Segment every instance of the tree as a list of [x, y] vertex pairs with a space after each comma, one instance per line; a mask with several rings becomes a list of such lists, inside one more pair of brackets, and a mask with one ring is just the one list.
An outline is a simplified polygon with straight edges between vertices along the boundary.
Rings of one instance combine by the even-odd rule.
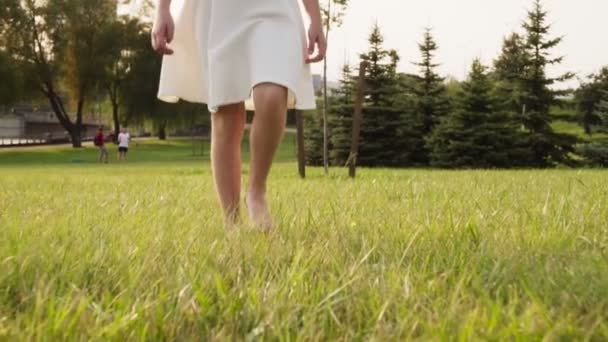
[[329, 143], [331, 147], [329, 154], [331, 164], [341, 166], [345, 165], [350, 153], [351, 136], [353, 111], [354, 111], [355, 79], [352, 74], [351, 69], [349, 65], [345, 65], [342, 69], [342, 75], [339, 89], [335, 91], [331, 99], [331, 105], [328, 112], [328, 122], [331, 126], [331, 135]]
[[[325, 29], [325, 37], [328, 42], [331, 30], [334, 26], [338, 27], [342, 25], [342, 20], [345, 13], [348, 2], [348, 0], [326, 0], [326, 2], [321, 6], [322, 18]], [[328, 115], [329, 101], [327, 85], [327, 72], [328, 58], [326, 56], [323, 62], [323, 125], [323, 163], [326, 176], [328, 173], [329, 159], [329, 148]]]
[[432, 35], [431, 28], [426, 28], [424, 35], [423, 42], [418, 45], [422, 55], [422, 61], [414, 64], [420, 67], [421, 74], [418, 78], [417, 86], [413, 89], [417, 99], [417, 109], [423, 120], [423, 133], [425, 136], [431, 133], [435, 125], [439, 123], [440, 119], [448, 113], [450, 108], [449, 101], [443, 79], [435, 72], [436, 68], [439, 64], [434, 63], [435, 53], [438, 47]]
[[594, 114], [599, 118], [600, 131], [604, 133], [608, 133], [608, 86], [602, 92], [601, 98], [596, 106]]
[[323, 124], [322, 113], [318, 111], [309, 111], [304, 114], [305, 125], [306, 129], [305, 140], [304, 144], [306, 153], [306, 160], [307, 164], [317, 166], [324, 165], [323, 154]]
[[0, 78], [2, 81], [0, 84], [0, 105], [9, 105], [14, 103], [20, 96], [22, 87], [19, 72], [13, 59], [7, 54], [0, 50]]
[[397, 104], [397, 99], [400, 91], [399, 82], [399, 77], [396, 71], [399, 56], [395, 50], [386, 50], [383, 46], [383, 38], [379, 26], [375, 23], [368, 40], [370, 45], [367, 53], [361, 55], [361, 60], [366, 62], [368, 66], [365, 80], [366, 88], [366, 96], [361, 129], [361, 141], [358, 160], [358, 165], [375, 166], [385, 166], [398, 165], [398, 155], [400, 154], [398, 140], [401, 112]]
[[530, 147], [533, 151], [534, 159], [533, 165], [540, 167], [552, 166], [558, 163], [572, 163], [569, 153], [574, 151], [573, 146], [577, 141], [576, 137], [566, 134], [555, 133], [551, 127], [552, 118], [550, 114], [550, 108], [554, 105], [561, 105], [560, 97], [569, 93], [563, 90], [556, 90], [552, 88], [556, 83], [573, 78], [573, 73], [567, 73], [553, 78], [546, 75], [546, 66], [562, 63], [563, 57], [551, 58], [550, 50], [555, 47], [562, 41], [562, 37], [554, 38], [548, 37], [551, 26], [546, 23], [547, 13], [543, 8], [540, 0], [536, 0], [523, 25], [525, 32], [525, 47], [527, 55], [525, 70], [521, 77], [521, 86], [524, 111], [520, 120], [529, 133]]
[[[577, 146], [576, 151], [577, 154], [583, 157], [586, 163], [591, 166], [608, 167], [608, 140], [605, 139], [599, 140]], [[603, 133], [608, 133], [608, 88], [605, 88], [601, 90], [600, 89], [599, 98], [594, 108], [593, 114], [597, 119], [597, 131]]]
[[521, 114], [523, 109], [522, 88], [522, 79], [529, 61], [529, 57], [523, 37], [515, 32], [504, 38], [501, 55], [494, 61], [494, 71], [492, 76], [497, 85], [495, 90], [497, 95], [505, 109], [509, 110], [514, 113]]
[[124, 76], [118, 89], [117, 97], [122, 99], [123, 115], [124, 123], [142, 123], [150, 119], [156, 128], [160, 139], [165, 139], [166, 135], [166, 128], [170, 119], [176, 117], [169, 115], [172, 111], [175, 105], [161, 103], [157, 98], [157, 94], [160, 75], [159, 71], [162, 64], [162, 58], [150, 48], [150, 44], [149, 40], [151, 27], [146, 25], [141, 28], [129, 50], [129, 54], [127, 59], [129, 67], [129, 71]]
[[575, 95], [578, 110], [579, 120], [584, 129], [586, 134], [591, 135], [593, 132], [593, 128], [602, 125], [603, 121], [600, 115], [601, 111], [597, 111], [605, 91], [608, 91], [608, 66], [603, 68], [602, 68], [598, 74], [593, 74], [589, 76], [589, 82], [583, 83], [576, 92]]
[[479, 60], [474, 60], [467, 82], [462, 85], [458, 103], [458, 108], [443, 119], [427, 140], [431, 158], [431, 165], [439, 167], [456, 168], [505, 168], [525, 165], [528, 159], [525, 138], [522, 132], [518, 130], [518, 124], [509, 113], [502, 109], [494, 94], [492, 82], [486, 70]]
[[[42, 2], [33, 0], [5, 0], [2, 5], [0, 20], [0, 32], [7, 53], [13, 57], [22, 72], [25, 82], [42, 93], [48, 100], [58, 120], [69, 134], [74, 147], [81, 147], [81, 130], [86, 99], [96, 89], [98, 80], [108, 58], [108, 47], [111, 42], [111, 36], [107, 29], [116, 16], [116, 1], [82, 0], [50, 0]], [[69, 104], [75, 107], [76, 114], [74, 119], [70, 116], [67, 108]], [[69, 96], [70, 103], [66, 103], [62, 94], [64, 89]]]
[[133, 64], [137, 62], [145, 62], [138, 58], [138, 53], [143, 53], [142, 49], [138, 49], [138, 42], [143, 40], [142, 37], [146, 36], [145, 40], [147, 41], [149, 32], [145, 27], [138, 19], [125, 16], [115, 22], [111, 28], [114, 39], [111, 48], [110, 60], [106, 68], [105, 76], [102, 83], [103, 87], [107, 93], [112, 109], [112, 119], [114, 126], [114, 133], [116, 138], [120, 130], [121, 112], [124, 108], [124, 102], [123, 95], [129, 98], [131, 92], [130, 89], [124, 89], [126, 79], [133, 70], [138, 67]]
[[[397, 139], [395, 147], [398, 152], [396, 159], [398, 165], [405, 166], [425, 166], [428, 162], [428, 152], [425, 147], [424, 124], [424, 119], [418, 107], [419, 102], [415, 92], [418, 82], [418, 76], [409, 74], [399, 74], [399, 92], [395, 99], [394, 107], [399, 110], [399, 126], [397, 129]], [[460, 84], [456, 87], [454, 82], [454, 88], [460, 88]]]

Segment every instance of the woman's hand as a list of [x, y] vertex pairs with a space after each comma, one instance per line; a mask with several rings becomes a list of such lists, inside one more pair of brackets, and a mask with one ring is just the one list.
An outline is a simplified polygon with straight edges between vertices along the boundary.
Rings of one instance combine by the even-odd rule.
[[307, 63], [315, 63], [321, 61], [325, 58], [327, 46], [327, 41], [323, 31], [321, 14], [319, 4], [319, 0], [301, 0], [310, 18], [311, 22], [308, 32], [308, 49], [305, 61]]
[[314, 63], [322, 61], [325, 58], [327, 46], [327, 42], [321, 25], [320, 21], [313, 21], [310, 26], [308, 33], [308, 55], [306, 59], [306, 63]]
[[161, 6], [158, 11], [154, 25], [152, 31], [152, 45], [155, 51], [162, 55], [172, 55], [174, 51], [167, 46], [173, 40], [175, 27], [174, 26], [174, 22], [168, 6]]

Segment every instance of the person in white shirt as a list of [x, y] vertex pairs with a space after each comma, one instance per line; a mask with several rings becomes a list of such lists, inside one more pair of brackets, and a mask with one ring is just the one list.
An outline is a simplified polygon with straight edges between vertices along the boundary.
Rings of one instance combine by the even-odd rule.
[[123, 128], [122, 127], [121, 132], [118, 136], [118, 159], [119, 161], [124, 160], [126, 160], [126, 157], [128, 150], [130, 138], [130, 134]]

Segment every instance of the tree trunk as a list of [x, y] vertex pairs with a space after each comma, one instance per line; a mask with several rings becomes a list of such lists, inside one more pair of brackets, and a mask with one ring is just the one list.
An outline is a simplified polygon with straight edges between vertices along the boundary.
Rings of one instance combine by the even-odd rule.
[[365, 89], [365, 76], [367, 65], [365, 62], [361, 62], [359, 72], [359, 78], [357, 84], [355, 104], [355, 107], [353, 115], [352, 136], [350, 155], [348, 159], [349, 175], [351, 178], [355, 178], [356, 174], [356, 170], [359, 148], [360, 133], [362, 118], [362, 114]]
[[69, 132], [71, 140], [72, 146], [74, 148], [81, 148], [82, 146], [82, 141], [80, 131], [80, 129], [75, 126], [74, 126], [72, 130], [70, 131]]
[[158, 136], [159, 140], [166, 140], [166, 122], [164, 122], [160, 124], [158, 132]]
[[73, 147], [76, 148], [82, 147], [82, 145], [79, 127], [71, 122], [60, 97], [49, 86], [49, 90], [44, 92], [52, 107], [56, 117], [62, 126], [68, 133]]
[[[82, 147], [82, 129], [83, 115], [84, 101], [84, 97], [85, 96], [81, 95], [78, 102], [77, 107], [77, 115], [76, 122], [73, 128], [73, 134], [71, 134], [72, 138], [72, 144], [74, 148], [78, 148]], [[81, 92], [82, 95], [85, 92]]]
[[115, 78], [112, 82], [105, 86], [108, 93], [112, 107], [112, 116], [114, 127], [114, 134], [113, 141], [118, 144], [118, 134], [120, 133], [119, 110], [119, 101], [118, 96], [119, 80]]
[[114, 126], [114, 136], [113, 138], [114, 142], [117, 142], [118, 135], [120, 131], [119, 112], [118, 103], [113, 102], [112, 105], [113, 112], [112, 114]]

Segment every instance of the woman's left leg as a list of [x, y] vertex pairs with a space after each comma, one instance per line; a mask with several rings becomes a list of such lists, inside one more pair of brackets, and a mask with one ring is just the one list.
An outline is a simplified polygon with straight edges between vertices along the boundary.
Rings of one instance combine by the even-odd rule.
[[253, 121], [251, 126], [250, 139], [251, 157], [247, 195], [247, 204], [252, 221], [261, 228], [272, 229], [273, 223], [266, 197], [266, 189], [267, 179], [275, 154], [282, 139], [285, 130], [287, 109], [287, 98], [288, 92], [286, 88], [272, 83], [264, 83], [256, 86], [253, 91], [253, 96], [256, 109]]

